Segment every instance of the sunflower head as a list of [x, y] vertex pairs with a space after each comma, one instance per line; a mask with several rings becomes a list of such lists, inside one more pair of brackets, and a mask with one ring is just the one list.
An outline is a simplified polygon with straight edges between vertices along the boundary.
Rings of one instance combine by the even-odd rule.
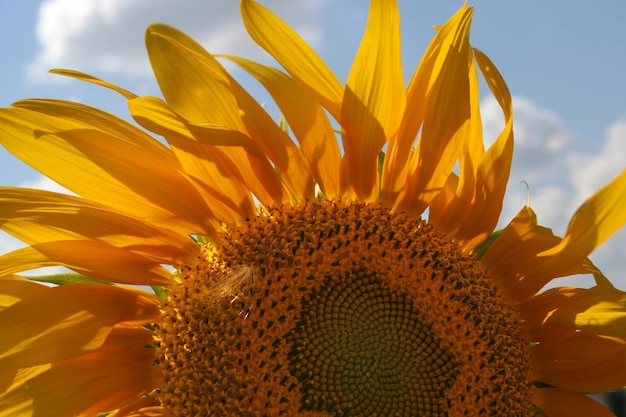
[[[108, 414], [112, 417], [271, 416], [342, 417], [373, 416], [609, 416], [608, 410], [583, 394], [612, 390], [626, 385], [625, 294], [613, 287], [587, 256], [626, 222], [626, 171], [600, 190], [575, 213], [563, 239], [538, 224], [533, 210], [526, 206], [501, 230], [496, 232], [513, 154], [512, 102], [507, 86], [492, 62], [468, 41], [473, 9], [463, 5], [436, 33], [407, 85], [402, 72], [398, 7], [393, 0], [372, 0], [365, 32], [346, 82], [342, 83], [296, 32], [270, 11], [252, 0], [241, 0], [242, 19], [251, 37], [283, 67], [275, 68], [239, 57], [211, 54], [182, 32], [161, 23], [150, 26], [146, 33], [147, 49], [163, 98], [142, 96], [78, 71], [54, 71], [116, 90], [126, 98], [134, 124], [87, 105], [52, 99], [26, 99], [0, 111], [0, 143], [11, 152], [75, 194], [0, 186], [0, 226], [28, 246], [0, 256], [0, 408], [2, 415], [59, 417]], [[502, 109], [504, 128], [487, 149], [483, 143], [479, 103], [479, 72]], [[277, 123], [220, 62], [231, 60], [265, 86], [280, 110], [284, 123]], [[559, 287], [541, 292], [555, 277], [592, 273], [598, 285], [589, 289]], [[44, 277], [25, 277], [18, 274], [36, 267], [67, 266], [69, 273]]]
[[[222, 236], [211, 256], [199, 256], [197, 263], [182, 270], [179, 284], [172, 288], [164, 309], [164, 321], [157, 326], [158, 364], [166, 376], [160, 399], [179, 415], [250, 413], [295, 415], [306, 410], [334, 416], [355, 415], [442, 415], [485, 414], [498, 404], [498, 411], [514, 415], [529, 415], [533, 382], [528, 351], [519, 333], [519, 319], [475, 259], [462, 254], [457, 245], [425, 222], [394, 213], [380, 204], [347, 203], [340, 201], [308, 201], [299, 206], [277, 206]], [[187, 389], [196, 379], [204, 382], [194, 390]]]

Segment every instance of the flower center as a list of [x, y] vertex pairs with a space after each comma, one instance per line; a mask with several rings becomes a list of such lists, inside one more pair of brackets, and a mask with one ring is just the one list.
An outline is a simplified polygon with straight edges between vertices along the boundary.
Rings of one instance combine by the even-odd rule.
[[458, 373], [453, 360], [443, 349], [437, 349], [437, 341], [431, 329], [420, 322], [418, 312], [407, 295], [393, 291], [373, 273], [359, 271], [351, 276], [325, 278], [323, 284], [304, 297], [301, 319], [287, 338], [292, 345], [290, 368], [297, 379], [308, 383], [303, 389], [302, 405], [306, 409], [326, 411], [333, 415], [332, 411], [349, 410], [351, 415], [419, 415], [420, 410], [425, 408], [438, 413], [443, 411], [437, 395], [431, 395], [447, 388], [446, 384], [454, 380]]
[[159, 365], [165, 376], [159, 395], [163, 404], [179, 417], [211, 415], [254, 416], [366, 416], [531, 415], [533, 379], [526, 345], [519, 334], [517, 316], [506, 303], [477, 261], [461, 254], [456, 245], [424, 221], [409, 218], [378, 205], [332, 201], [308, 201], [296, 207], [278, 206], [224, 234], [213, 251], [181, 271], [179, 284], [171, 288], [163, 308], [163, 320], [156, 325]]

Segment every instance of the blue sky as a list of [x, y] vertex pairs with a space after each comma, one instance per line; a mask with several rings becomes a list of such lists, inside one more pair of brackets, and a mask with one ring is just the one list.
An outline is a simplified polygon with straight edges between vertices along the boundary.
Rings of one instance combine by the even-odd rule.
[[[471, 42], [491, 57], [505, 78], [514, 97], [515, 114], [516, 154], [502, 218], [506, 222], [527, 201], [527, 191], [521, 180], [529, 183], [532, 205], [543, 224], [562, 234], [576, 207], [595, 190], [626, 168], [626, 46], [626, 1], [606, 0], [600, 3], [580, 0], [476, 0]], [[233, 53], [268, 62], [268, 58], [248, 41], [238, 16], [238, 0], [27, 0], [0, 2], [0, 105], [7, 106], [18, 98], [49, 97], [77, 100], [127, 117], [124, 99], [105, 89], [47, 74], [46, 69], [56, 67], [78, 69], [113, 82], [139, 94], [159, 95], [150, 73], [143, 45], [143, 34], [147, 24], [158, 21], [173, 25], [193, 36], [212, 52]], [[367, 14], [367, 0], [310, 0], [303, 2], [268, 0], [263, 2], [298, 30], [319, 52], [341, 79], [345, 79], [361, 36]], [[403, 56], [407, 81], [433, 34], [432, 26], [443, 23], [463, 2], [448, 0], [399, 0], [402, 17]], [[623, 273], [626, 256], [626, 232], [622, 231], [595, 252], [592, 258], [620, 288], [626, 289], [626, 277]], [[0, 148], [0, 184], [52, 188], [56, 187]], [[502, 115], [485, 91], [482, 108], [487, 142], [497, 134]], [[19, 243], [0, 235], [0, 253], [19, 247]], [[267, 96], [251, 82], [249, 87], [264, 100]]]

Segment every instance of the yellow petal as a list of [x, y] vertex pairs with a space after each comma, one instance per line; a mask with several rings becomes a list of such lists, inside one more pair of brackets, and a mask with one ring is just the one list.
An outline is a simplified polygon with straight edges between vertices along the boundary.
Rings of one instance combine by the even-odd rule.
[[577, 211], [571, 219], [562, 242], [557, 246], [540, 254], [546, 257], [555, 256], [555, 262], [559, 262], [563, 258], [575, 259], [584, 258], [626, 223], [626, 173], [625, 169], [621, 174], [590, 197]]
[[62, 69], [53, 69], [48, 72], [56, 74], [62, 75], [77, 79], [88, 82], [108, 88], [109, 88], [117, 92], [129, 100], [137, 97], [135, 94], [116, 85], [79, 71], [74, 70]]
[[[228, 139], [241, 143], [245, 142], [247, 149], [222, 149], [222, 153], [231, 154], [234, 165], [242, 170], [242, 174], [259, 178], [264, 188], [258, 195], [263, 203], [288, 201], [289, 197], [283, 188], [274, 170], [266, 159], [262, 151], [257, 148], [250, 137], [241, 118], [242, 111], [232, 90], [231, 79], [218, 61], [193, 40], [181, 32], [167, 25], [157, 24], [149, 27], [146, 36], [146, 44], [153, 69], [167, 103], [184, 124], [187, 131], [196, 126], [195, 133], [200, 132], [199, 139], [208, 144], [215, 144], [215, 138], [207, 133], [203, 127], [218, 127], [224, 130], [217, 135], [218, 140]], [[174, 119], [170, 116], [166, 127], [176, 127]], [[240, 132], [238, 134], [223, 135], [227, 131]], [[190, 156], [188, 151], [184, 158], [189, 161]], [[177, 145], [184, 145], [178, 138]], [[268, 195], [270, 202], [262, 197]], [[241, 137], [247, 135], [248, 141]], [[161, 122], [163, 117], [154, 121]], [[164, 111], [161, 116], [168, 116]], [[219, 173], [218, 178], [225, 174]]]
[[166, 285], [171, 284], [172, 274], [155, 262], [129, 251], [95, 240], [79, 240], [69, 241], [65, 240], [41, 243], [18, 249], [0, 256], [0, 276], [6, 275], [47, 266], [64, 266], [89, 277], [105, 281], [136, 285]]
[[446, 233], [450, 236], [454, 236], [455, 225], [458, 223], [457, 221], [459, 206], [458, 201], [459, 197], [457, 193], [459, 186], [459, 178], [455, 173], [451, 173], [444, 184], [441, 190], [431, 202], [429, 207], [428, 222], [432, 224], [442, 231]]
[[161, 406], [153, 406], [151, 407], [145, 407], [134, 410], [129, 411], [125, 413], [119, 413], [115, 412], [110, 415], [112, 417], [176, 417], [172, 412], [165, 408]]
[[618, 389], [626, 385], [626, 363], [623, 359], [626, 354], [626, 341], [614, 337], [596, 335], [590, 332], [570, 330], [553, 331], [530, 349], [535, 376], [538, 381], [552, 386], [579, 392], [604, 392]]
[[336, 120], [340, 120], [340, 111], [343, 93], [343, 86], [324, 62], [302, 38], [279, 18], [258, 3], [251, 0], [241, 0], [241, 13], [244, 24], [251, 38], [274, 57], [296, 81], [323, 105]]
[[[159, 319], [160, 314], [155, 297], [148, 292], [97, 284], [74, 284], [51, 288], [42, 293], [34, 294], [0, 311], [0, 321], [3, 325], [3, 336], [0, 340], [0, 368], [21, 368], [49, 363], [82, 355], [100, 348], [115, 324], [133, 324], [142, 325]], [[0, 288], [4, 282], [0, 279]]]
[[110, 336], [99, 351], [54, 364], [46, 370], [30, 377], [19, 384], [15, 384], [0, 396], [0, 408], [12, 416], [30, 415], [63, 416], [89, 416], [121, 406], [153, 390], [160, 382], [160, 371], [153, 366], [154, 350], [145, 346], [151, 342], [150, 334], [142, 328], [113, 330]]
[[352, 185], [359, 199], [367, 201], [378, 198], [378, 155], [388, 138], [395, 135], [404, 111], [405, 97], [400, 48], [400, 20], [396, 1], [380, 0], [372, 0], [365, 32], [348, 76], [342, 103], [340, 122], [343, 130], [343, 143]]
[[[243, 153], [256, 149], [250, 138], [241, 132], [219, 127], [193, 127], [173, 112], [165, 102], [158, 98], [146, 96], [130, 100], [128, 103], [131, 114], [138, 123], [147, 129], [164, 137], [170, 145], [183, 169], [196, 184], [199, 191], [207, 201], [211, 201], [211, 207], [218, 219], [229, 224], [234, 224], [238, 219], [252, 216], [256, 212], [250, 191], [259, 195], [262, 201], [266, 201], [269, 197], [264, 198], [265, 188], [259, 181], [249, 165], [234, 166], [233, 161], [225, 156], [223, 151], [214, 146], [231, 147], [243, 147], [247, 150], [233, 149], [234, 152]], [[267, 168], [273, 175], [273, 168], [268, 164]], [[263, 179], [269, 175], [260, 175]]]
[[242, 112], [242, 120], [251, 137], [273, 163], [281, 178], [290, 192], [291, 196], [285, 198], [283, 202], [290, 201], [294, 198], [301, 201], [306, 198], [313, 198], [315, 191], [314, 181], [307, 162], [300, 150], [284, 131], [276, 124], [266, 112], [247, 91], [232, 79], [233, 90]]
[[[175, 137], [168, 137], [170, 143], [187, 170], [193, 175], [195, 180], [203, 184], [209, 182], [209, 188], [205, 189], [211, 195], [216, 196], [223, 191], [228, 193], [229, 189], [228, 185], [232, 184], [231, 195], [242, 214], [250, 212], [252, 202], [248, 200], [250, 191], [263, 205], [270, 205], [279, 202], [284, 202], [289, 198], [285, 188], [271, 163], [265, 156], [250, 152], [243, 148], [230, 146], [226, 147], [216, 147], [204, 144], [203, 133], [200, 129], [194, 129], [194, 135], [198, 138], [198, 142], [190, 141], [185, 138]], [[220, 221], [228, 221], [228, 217], [221, 217]], [[196, 163], [202, 164], [202, 166], [190, 167]], [[215, 193], [210, 190], [215, 187], [219, 187]], [[225, 200], [224, 204], [230, 206], [229, 202]], [[256, 208], [252, 207], [253, 213], [256, 213]], [[217, 206], [215, 210], [221, 210]]]
[[[186, 172], [204, 185], [200, 189], [211, 195], [223, 194], [232, 202], [223, 201], [224, 205], [229, 207], [235, 205], [244, 218], [257, 213], [250, 199], [250, 191], [265, 205], [281, 199], [284, 191], [272, 166], [247, 134], [221, 127], [193, 125], [174, 113], [165, 102], [155, 97], [140, 97], [129, 102], [130, 111], [136, 121], [147, 129], [165, 137]], [[231, 216], [218, 207], [224, 196], [217, 198], [215, 212], [220, 214], [219, 219], [228, 223]]]
[[[19, 369], [0, 369], [0, 403], [4, 395], [4, 394], [9, 388], [24, 384], [25, 382], [50, 369], [52, 365], [48, 364]], [[11, 414], [11, 417], [15, 415], [29, 417], [34, 414], [24, 411], [24, 414]], [[5, 406], [1, 408], [4, 410]]]
[[[234, 159], [226, 154], [239, 154], [247, 155], [246, 151], [240, 148], [234, 148], [232, 152], [226, 151], [179, 136], [170, 136], [166, 139], [176, 154], [185, 172], [206, 201], [210, 202], [210, 207], [219, 221], [230, 225], [236, 224], [240, 219], [256, 215], [256, 209], [252, 194], [256, 195], [260, 201], [265, 202], [271, 199], [267, 184], [258, 179], [265, 179], [274, 174], [270, 164], [260, 162], [259, 172], [267, 171], [268, 175], [255, 175], [250, 162], [243, 157], [243, 164], [235, 165]], [[276, 191], [276, 195], [280, 196], [282, 187], [276, 182], [272, 181], [269, 188]]]
[[215, 235], [214, 219], [208, 206], [188, 180], [180, 171], [172, 154], [165, 154], [155, 146], [140, 146], [128, 139], [146, 134], [128, 124], [126, 133], [117, 135], [102, 126], [109, 120], [114, 124], [121, 123], [118, 119], [93, 107], [87, 120], [82, 118], [82, 112], [77, 115], [70, 106], [57, 107], [50, 103], [37, 111], [22, 108], [0, 109], [0, 142], [12, 153], [47, 176], [74, 192], [86, 198], [166, 227], [188, 234]]
[[221, 126], [205, 124], [192, 124], [175, 113], [167, 104], [157, 97], [147, 96], [142, 96], [128, 101], [130, 113], [133, 117], [140, 125], [149, 130], [165, 137], [179, 136], [195, 140], [188, 128], [196, 126], [201, 130], [206, 130], [208, 133], [202, 136], [204, 144], [216, 146], [234, 146], [254, 149], [254, 144], [251, 138], [244, 133]]
[[231, 91], [228, 78], [220, 65], [205, 52], [201, 46], [181, 32], [169, 26], [161, 24], [150, 25], [146, 33], [146, 45], [152, 67], [164, 97], [173, 110], [188, 121], [199, 124], [206, 123], [244, 132], [236, 100]]
[[[257, 102], [237, 83], [213, 57], [190, 38], [174, 29], [164, 25], [154, 25], [149, 28], [146, 40], [154, 70], [166, 100], [173, 110], [194, 125], [201, 126], [205, 125], [222, 127], [247, 134], [261, 150], [274, 164], [292, 195], [299, 197], [312, 197], [314, 190], [312, 178], [302, 155], [295, 145], [283, 131], [277, 126]], [[277, 202], [286, 202], [291, 198], [285, 193]], [[189, 94], [190, 90], [199, 93]]]
[[[96, 239], [136, 253], [161, 263], [172, 264], [180, 264], [198, 255], [200, 251], [197, 244], [186, 234], [182, 235], [165, 229], [160, 229], [147, 223], [111, 210], [105, 207], [77, 197], [42, 190], [7, 187], [0, 187], [0, 228], [15, 237], [29, 244], [35, 244], [53, 241], [89, 239]], [[76, 221], [78, 214], [82, 220]]]
[[[397, 208], [413, 215], [419, 215], [442, 188], [459, 156], [470, 132], [471, 102], [469, 76], [472, 64], [469, 31], [473, 9], [468, 8], [464, 5], [439, 31], [429, 46], [408, 87], [406, 109], [401, 123], [397, 141], [392, 141], [389, 146], [391, 158], [386, 165], [385, 174], [390, 176], [389, 182], [383, 187], [387, 189], [387, 200], [392, 204], [397, 201]], [[420, 128], [421, 134], [414, 154], [411, 153], [411, 147]], [[401, 167], [411, 163], [407, 170], [391, 167], [392, 164]], [[406, 172], [408, 175], [405, 186], [401, 185]]]
[[145, 396], [109, 414], [109, 417], [175, 417], [173, 414], [163, 407], [162, 407], [157, 399], [151, 396]]
[[317, 180], [326, 198], [333, 198], [339, 195], [339, 176], [341, 156], [334, 132], [323, 110], [316, 101], [291, 78], [279, 70], [240, 57], [224, 56], [242, 67], [258, 80], [268, 91], [273, 97], [297, 138]]
[[[131, 103], [138, 100], [144, 102], [152, 99], [159, 100], [154, 97], [140, 97], [135, 94], [116, 85], [90, 75], [79, 71], [64, 69], [53, 69], [49, 72], [56, 74], [67, 76], [109, 88], [119, 93], [129, 100], [129, 105], [132, 113], [133, 107]], [[159, 126], [162, 131], [163, 119], [158, 117], [158, 113], [149, 115], [155, 119], [153, 120], [144, 117], [142, 121], [138, 121], [141, 125], [158, 134], [160, 130], [154, 130], [147, 126]], [[216, 214], [220, 220], [228, 222], [229, 216], [217, 209]], [[213, 208], [218, 205], [221, 199], [212, 194], [211, 199]], [[204, 172], [206, 178], [217, 178], [224, 179], [224, 176], [208, 174]], [[245, 214], [242, 213], [244, 218], [254, 214], [253, 210], [244, 210]], [[202, 182], [201, 192], [210, 187], [206, 182]], [[232, 142], [233, 137], [231, 135], [227, 137], [228, 141], [228, 145], [234, 145]], [[239, 134], [237, 138], [244, 138], [249, 143], [249, 139], [246, 135]], [[229, 189], [230, 193], [234, 192], [237, 187], [231, 186]], [[201, 152], [198, 151], [196, 161], [200, 161]], [[141, 114], [139, 115], [134, 115], [135, 119], [141, 119]], [[218, 137], [222, 137], [217, 135], [212, 135], [212, 138]], [[246, 205], [251, 208], [251, 203]]]
[[1, 291], [0, 292], [0, 312], [5, 308], [30, 296], [36, 296], [41, 294], [49, 288], [47, 286], [24, 279], [2, 277], [2, 280], [0, 284]]
[[[241, 135], [249, 136], [240, 115], [241, 111], [232, 90], [230, 78], [219, 62], [192, 39], [181, 32], [167, 25], [157, 24], [149, 27], [146, 33], [146, 45], [154, 73], [168, 105], [179, 117], [183, 118], [187, 129], [192, 126], [217, 126], [227, 130], [239, 132], [237, 140], [241, 140]], [[286, 201], [288, 197], [272, 167], [259, 149], [227, 149], [222, 152], [231, 155], [235, 164], [240, 162], [244, 174], [259, 178], [264, 189], [257, 194], [263, 203], [268, 204], [273, 201]]]
[[556, 388], [543, 388], [535, 390], [533, 401], [543, 412], [545, 417], [616, 417], [613, 413], [597, 401], [582, 394]]
[[458, 196], [450, 201], [445, 209], [446, 214], [438, 216], [435, 209], [443, 204], [431, 205], [430, 212], [438, 221], [432, 223], [456, 239], [463, 251], [470, 251], [486, 239], [495, 227], [500, 216], [504, 195], [508, 181], [513, 153], [512, 104], [509, 92], [503, 79], [491, 61], [478, 50], [474, 50], [476, 60], [486, 80], [504, 113], [505, 126], [494, 143], [484, 152], [482, 131], [478, 105], [478, 81], [475, 71], [470, 71], [470, 94], [472, 106], [469, 135], [460, 160], [460, 179], [457, 191]]
[[91, 128], [144, 149], [173, 164], [177, 163], [168, 148], [155, 139], [126, 121], [99, 109], [75, 102], [51, 99], [27, 99], [12, 104], [15, 108], [26, 109], [62, 121], [62, 126], [77, 129]]
[[538, 225], [535, 214], [530, 207], [524, 207], [506, 227], [480, 260], [504, 294], [514, 304], [534, 295], [551, 280], [558, 277], [589, 272], [585, 265], [585, 259], [577, 262], [566, 262], [560, 265], [550, 265], [547, 258], [538, 257], [539, 253], [558, 244], [562, 240], [553, 235], [551, 230]]
[[564, 287], [554, 288], [521, 303], [517, 307], [524, 320], [533, 340], [540, 340], [544, 336], [563, 329], [588, 331], [598, 335], [605, 335], [626, 340], [626, 293], [610, 286], [598, 286], [588, 289]]

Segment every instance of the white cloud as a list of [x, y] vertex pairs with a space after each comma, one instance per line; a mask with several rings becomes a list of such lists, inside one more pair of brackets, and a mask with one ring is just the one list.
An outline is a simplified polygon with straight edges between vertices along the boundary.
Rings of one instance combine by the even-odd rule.
[[26, 188], [32, 188], [45, 190], [59, 193], [68, 194], [73, 194], [68, 190], [60, 185], [49, 178], [42, 175], [39, 175], [36, 179], [23, 182], [18, 185], [19, 187]]
[[[40, 6], [36, 32], [40, 50], [28, 70], [31, 79], [37, 80], [51, 68], [70, 68], [88, 72], [92, 70], [118, 73], [135, 76], [142, 76], [151, 73], [144, 46], [144, 31], [149, 24], [157, 22], [167, 23], [187, 33], [212, 52], [229, 53], [255, 58], [262, 56], [259, 48], [249, 39], [241, 22], [238, 0], [183, 0], [174, 2], [166, 0], [46, 0]], [[324, 0], [313, 0], [302, 2], [267, 0], [265, 4], [293, 27], [309, 42], [315, 45], [320, 41], [321, 35], [317, 17]]]
[[[572, 142], [571, 136], [556, 113], [537, 105], [524, 96], [513, 96], [515, 148], [508, 188], [501, 218], [501, 226], [507, 223], [527, 202], [530, 194], [531, 205], [538, 214], [541, 222], [551, 227], [556, 231], [563, 231], [566, 224], [562, 211], [563, 207], [569, 207], [572, 200], [567, 169], [567, 155], [569, 146]], [[495, 139], [503, 127], [502, 111], [494, 97], [490, 96], [481, 102], [481, 110], [483, 121], [483, 130], [487, 143]]]
[[[533, 190], [535, 183], [546, 178], [556, 178], [563, 179], [561, 174], [566, 161], [564, 154], [572, 143], [572, 139], [558, 115], [550, 110], [540, 107], [524, 96], [513, 96], [514, 119], [515, 150], [511, 175], [511, 182], [517, 184], [521, 181], [526, 181]], [[502, 112], [495, 98], [490, 96], [481, 102], [481, 110], [483, 117], [483, 130], [486, 138], [495, 139], [503, 126], [503, 119]]]
[[[574, 191], [573, 201], [577, 207], [600, 188], [609, 182], [626, 168], [626, 120], [622, 119], [615, 122], [608, 127], [602, 146], [597, 154], [586, 154], [574, 153], [569, 158], [569, 171]], [[623, 271], [626, 258], [626, 228], [621, 229], [594, 251], [591, 258], [615, 285], [621, 289], [626, 290], [626, 276]]]
[[[528, 200], [528, 191], [520, 181], [526, 181], [529, 186], [531, 206], [537, 214], [539, 223], [552, 229], [555, 234], [562, 236], [573, 213], [590, 196], [626, 168], [626, 120], [619, 120], [610, 125], [603, 140], [599, 141], [595, 153], [584, 152], [574, 146], [573, 136], [556, 113], [540, 107], [525, 97], [514, 97], [514, 115], [515, 149], [512, 171], [506, 196], [500, 226], [504, 226]], [[626, 289], [626, 277], [623, 272], [626, 255], [626, 228], [614, 235], [589, 256], [618, 288]], [[494, 99], [486, 99], [480, 104], [483, 113], [485, 138], [494, 138], [502, 127], [501, 112]], [[551, 285], [593, 285], [590, 277], [573, 277], [556, 281]]]
[[25, 245], [22, 242], [15, 238], [7, 234], [3, 230], [0, 233], [0, 255], [19, 248]]
[[577, 201], [580, 203], [590, 196], [597, 190], [618, 175], [622, 170], [626, 168], [626, 118], [615, 122], [607, 129], [604, 141], [598, 153], [594, 155], [582, 154], [574, 154], [569, 157], [569, 166], [572, 180], [577, 196]]
[[565, 233], [566, 227], [570, 217], [567, 213], [572, 213], [575, 207], [573, 197], [571, 192], [561, 185], [548, 183], [544, 185], [540, 185], [536, 191], [531, 193], [531, 206], [536, 213], [538, 213], [540, 223], [552, 229], [554, 233], [561, 236]]

